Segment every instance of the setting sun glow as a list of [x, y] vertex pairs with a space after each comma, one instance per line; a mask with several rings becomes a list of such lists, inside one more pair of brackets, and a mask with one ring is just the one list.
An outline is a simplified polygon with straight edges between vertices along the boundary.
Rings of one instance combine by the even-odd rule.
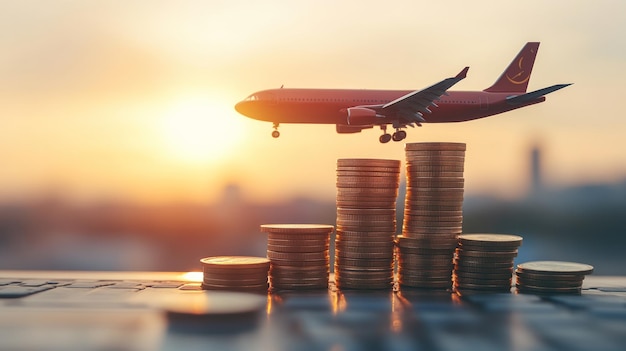
[[209, 97], [192, 96], [179, 99], [172, 103], [165, 111], [160, 122], [160, 132], [165, 142], [166, 152], [174, 158], [184, 162], [202, 164], [218, 161], [228, 155], [236, 144], [241, 141], [243, 133], [241, 120], [235, 117], [226, 104], [222, 103], [217, 103]]

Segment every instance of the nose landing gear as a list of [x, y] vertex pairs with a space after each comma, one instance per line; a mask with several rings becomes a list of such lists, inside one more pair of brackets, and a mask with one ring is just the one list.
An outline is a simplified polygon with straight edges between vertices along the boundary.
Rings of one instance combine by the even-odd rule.
[[278, 131], [279, 123], [273, 123], [273, 127], [274, 129], [271, 134], [273, 138], [278, 138], [280, 136], [280, 132]]

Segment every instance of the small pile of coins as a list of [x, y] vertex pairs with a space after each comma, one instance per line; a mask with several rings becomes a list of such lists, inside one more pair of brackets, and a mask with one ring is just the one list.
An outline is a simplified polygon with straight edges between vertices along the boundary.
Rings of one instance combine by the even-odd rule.
[[203, 277], [202, 288], [206, 290], [222, 290], [235, 291], [266, 292], [268, 288], [268, 272], [270, 265], [270, 261], [266, 258], [260, 257], [238, 256], [215, 256], [201, 259], [203, 271]]
[[266, 224], [261, 226], [261, 231], [268, 233], [267, 255], [270, 261], [269, 277], [272, 289], [284, 290], [307, 289], [324, 289], [328, 287], [329, 275], [329, 249], [330, 235], [334, 229], [333, 225], [315, 224]]
[[336, 286], [341, 289], [387, 289], [393, 286], [394, 274], [393, 270], [394, 240], [396, 228], [396, 201], [398, 192], [400, 168], [400, 160], [368, 159], [337, 159], [337, 228], [335, 244], [335, 260], [334, 269]]
[[462, 231], [462, 210], [464, 187], [464, 180], [463, 176], [466, 145], [462, 143], [443, 143], [429, 142], [425, 143], [409, 143], [405, 145], [407, 186], [402, 233], [397, 242], [398, 274], [400, 286], [447, 289], [451, 287], [452, 258], [457, 242], [457, 237]]
[[580, 294], [585, 275], [592, 273], [594, 268], [590, 265], [572, 262], [550, 261], [534, 261], [517, 265], [516, 274], [516, 285], [518, 293], [543, 294]]
[[453, 279], [454, 291], [461, 295], [472, 293], [510, 292], [512, 281], [513, 263], [523, 239], [519, 236], [504, 234], [464, 234], [459, 236], [459, 245], [455, 252]]
[[513, 275], [513, 263], [523, 239], [521, 236], [505, 234], [464, 234], [459, 236], [459, 246], [454, 253], [454, 270], [452, 277], [455, 292], [461, 295], [473, 293], [487, 293], [510, 292]]

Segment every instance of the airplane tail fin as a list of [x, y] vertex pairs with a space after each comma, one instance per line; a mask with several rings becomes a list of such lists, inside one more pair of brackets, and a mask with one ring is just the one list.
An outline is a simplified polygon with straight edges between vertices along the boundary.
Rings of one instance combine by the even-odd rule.
[[498, 79], [492, 86], [484, 90], [487, 92], [504, 92], [525, 93], [527, 89], [528, 84], [540, 42], [528, 42], [517, 55]]

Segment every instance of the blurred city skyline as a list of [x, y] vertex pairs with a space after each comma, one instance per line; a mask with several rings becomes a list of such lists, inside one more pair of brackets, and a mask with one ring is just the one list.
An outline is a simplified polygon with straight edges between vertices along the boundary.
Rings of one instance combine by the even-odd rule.
[[550, 95], [545, 103], [482, 120], [457, 124], [431, 125], [409, 130], [406, 142], [449, 141], [467, 142], [466, 194], [522, 198], [530, 187], [527, 177], [528, 149], [539, 143], [543, 150], [543, 183], [554, 188], [579, 184], [618, 182], [626, 176], [626, 148], [622, 139], [626, 126], [619, 103], [626, 73], [626, 4], [619, 1], [528, 1], [522, 6], [484, 1], [423, 4], [407, 1], [376, 2], [268, 1], [262, 3], [210, 1], [161, 2], [157, 1], [0, 1], [0, 161], [0, 202], [23, 201], [54, 195], [75, 203], [121, 202], [160, 204], [182, 202], [213, 203], [226, 185], [237, 184], [246, 198], [259, 203], [278, 202], [297, 197], [333, 199], [336, 158], [357, 157], [404, 159], [403, 143], [379, 145], [377, 129], [354, 135], [336, 135], [333, 126], [282, 125], [280, 139], [270, 138], [271, 124], [248, 119], [234, 112], [233, 105], [254, 91], [281, 86], [331, 88], [421, 89], [470, 65], [469, 76], [454, 89], [479, 90], [491, 85], [526, 41], [541, 41], [529, 90], [560, 83], [575, 83], [571, 87]]

